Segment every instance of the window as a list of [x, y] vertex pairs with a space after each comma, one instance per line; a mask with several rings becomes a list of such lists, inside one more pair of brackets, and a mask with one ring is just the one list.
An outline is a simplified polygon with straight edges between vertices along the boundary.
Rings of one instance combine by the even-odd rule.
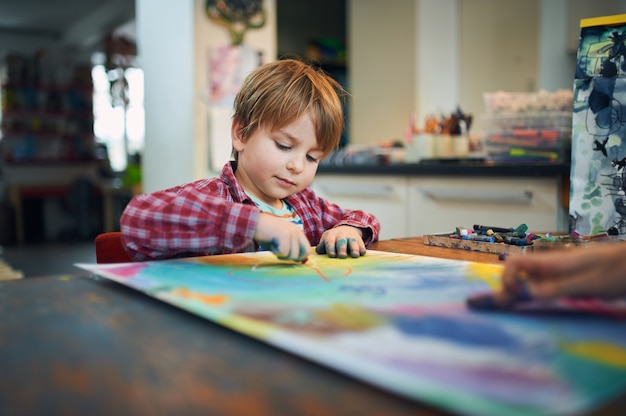
[[139, 154], [143, 153], [145, 132], [144, 117], [144, 82], [142, 69], [131, 67], [126, 69], [118, 68], [107, 72], [104, 65], [95, 65], [92, 70], [92, 75], [94, 91], [93, 103], [94, 119], [94, 133], [97, 142], [104, 144], [107, 148], [112, 171], [120, 172], [126, 170], [129, 155]]

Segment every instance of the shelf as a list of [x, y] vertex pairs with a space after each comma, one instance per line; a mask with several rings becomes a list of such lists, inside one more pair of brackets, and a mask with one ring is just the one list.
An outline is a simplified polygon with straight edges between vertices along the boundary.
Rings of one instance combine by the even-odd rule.
[[5, 168], [9, 166], [25, 166], [35, 164], [70, 164], [95, 159], [95, 146], [93, 104], [93, 89], [88, 75], [76, 78], [68, 84], [53, 85], [40, 83], [37, 77], [23, 79], [16, 76], [33, 65], [32, 58], [23, 57], [5, 62], [10, 80], [2, 85], [2, 132], [0, 160]]
[[34, 162], [8, 163], [4, 162], [2, 168], [4, 184], [8, 186], [15, 185], [44, 185], [51, 184], [60, 185], [72, 183], [77, 177], [90, 178], [94, 180], [98, 178], [99, 161], [95, 160], [90, 161], [78, 160], [71, 162], [64, 162], [60, 160], [43, 161]]

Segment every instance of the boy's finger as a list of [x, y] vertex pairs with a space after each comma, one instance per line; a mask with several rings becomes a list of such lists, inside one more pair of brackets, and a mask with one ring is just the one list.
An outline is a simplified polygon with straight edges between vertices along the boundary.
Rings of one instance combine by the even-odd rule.
[[347, 257], [348, 249], [348, 240], [344, 238], [337, 240], [337, 254], [339, 258], [345, 258]]
[[349, 251], [351, 257], [356, 258], [360, 256], [361, 254], [361, 249], [359, 243], [356, 238], [350, 238], [348, 239]]
[[303, 263], [307, 261], [310, 249], [310, 246], [302, 244], [300, 246], [300, 251], [299, 256], [297, 260], [298, 261]]
[[337, 256], [336, 249], [335, 245], [333, 244], [326, 243], [326, 252], [329, 257], [333, 257], [333, 258]]

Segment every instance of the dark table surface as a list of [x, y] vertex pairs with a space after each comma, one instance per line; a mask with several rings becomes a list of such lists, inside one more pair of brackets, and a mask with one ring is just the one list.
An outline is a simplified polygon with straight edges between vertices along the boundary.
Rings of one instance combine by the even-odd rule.
[[[0, 415], [101, 415], [197, 414], [280, 415], [440, 415], [445, 413], [422, 404], [394, 395], [248, 337], [108, 280], [79, 272], [75, 275], [42, 277], [0, 282]], [[422, 245], [421, 239], [399, 239], [380, 242], [370, 248], [405, 253], [455, 257], [456, 250]], [[625, 414], [626, 396], [599, 410], [598, 414]], [[488, 262], [498, 262], [496, 254], [465, 252], [465, 259]]]
[[80, 275], [35, 278], [0, 283], [0, 415], [73, 414], [81, 415], [160, 414], [270, 414], [274, 415], [361, 414], [412, 414], [419, 408], [416, 404], [355, 381], [323, 367], [277, 349], [105, 279]]

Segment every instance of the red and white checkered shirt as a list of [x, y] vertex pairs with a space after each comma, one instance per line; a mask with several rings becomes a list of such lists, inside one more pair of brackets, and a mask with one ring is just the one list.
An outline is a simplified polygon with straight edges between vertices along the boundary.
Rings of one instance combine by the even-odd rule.
[[[235, 178], [236, 162], [231, 161], [225, 165], [219, 178], [204, 179], [152, 193], [135, 196], [126, 207], [120, 219], [121, 229], [126, 250], [135, 261], [255, 251], [259, 248], [252, 239], [261, 211], [247, 195]], [[366, 246], [378, 239], [380, 224], [376, 217], [363, 211], [344, 209], [319, 196], [309, 187], [301, 192], [288, 197], [284, 200], [292, 206], [303, 222], [305, 234], [312, 246], [316, 246], [325, 230], [341, 225], [349, 225], [363, 229], [364, 241]]]

